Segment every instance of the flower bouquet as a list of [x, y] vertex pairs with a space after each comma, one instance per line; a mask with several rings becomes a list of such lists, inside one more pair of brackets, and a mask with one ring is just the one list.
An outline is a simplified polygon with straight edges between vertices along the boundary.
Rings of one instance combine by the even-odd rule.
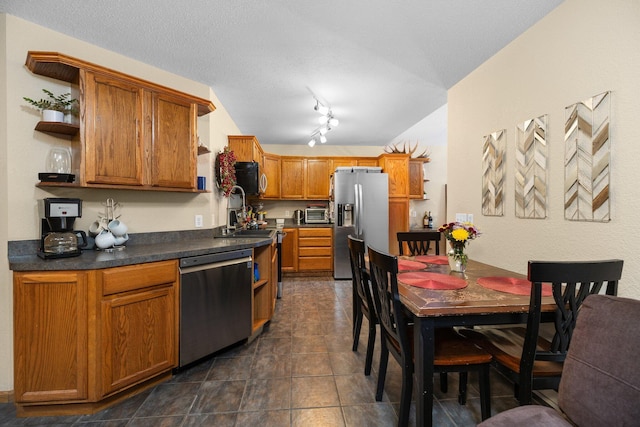
[[452, 222], [443, 225], [438, 229], [445, 237], [449, 242], [451, 248], [448, 253], [448, 257], [451, 270], [464, 273], [468, 261], [468, 257], [464, 251], [467, 242], [474, 239], [480, 235], [480, 233], [476, 227], [471, 223], [467, 222]]

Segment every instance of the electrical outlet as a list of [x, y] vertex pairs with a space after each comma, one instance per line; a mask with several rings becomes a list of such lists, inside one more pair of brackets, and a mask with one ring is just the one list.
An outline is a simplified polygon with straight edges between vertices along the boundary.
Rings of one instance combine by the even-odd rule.
[[467, 222], [472, 223], [474, 222], [474, 215], [472, 213], [468, 213], [470, 214], [467, 214]]
[[201, 215], [195, 215], [195, 220], [194, 220], [196, 229], [197, 228], [199, 228], [203, 227], [203, 216]]
[[286, 210], [285, 213], [285, 217], [290, 217], [291, 215], [289, 210]]

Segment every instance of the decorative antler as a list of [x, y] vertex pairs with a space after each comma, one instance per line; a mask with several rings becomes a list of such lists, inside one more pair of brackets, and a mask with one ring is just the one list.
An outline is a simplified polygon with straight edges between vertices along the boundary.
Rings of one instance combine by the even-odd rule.
[[[391, 154], [404, 154], [409, 153], [410, 157], [422, 159], [426, 162], [430, 161], [429, 157], [430, 155], [429, 150], [425, 149], [419, 156], [413, 157], [414, 154], [418, 148], [419, 144], [419, 141], [416, 141], [415, 145], [412, 147], [410, 142], [403, 141], [405, 142], [398, 142], [391, 144], [386, 145], [384, 148], [384, 152]], [[398, 148], [399, 144], [402, 144], [402, 149]], [[408, 143], [408, 148], [406, 147]]]

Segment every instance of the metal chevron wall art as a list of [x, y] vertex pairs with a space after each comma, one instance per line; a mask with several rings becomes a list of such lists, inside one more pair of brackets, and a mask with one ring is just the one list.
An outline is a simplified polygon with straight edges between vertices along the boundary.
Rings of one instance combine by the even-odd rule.
[[504, 198], [505, 164], [506, 130], [503, 129], [492, 133], [484, 137], [483, 150], [482, 202], [482, 214], [488, 216], [504, 216]]
[[611, 220], [610, 203], [610, 165], [611, 143], [609, 136], [610, 118], [610, 104], [611, 96], [610, 92], [605, 92], [565, 108], [565, 184], [564, 189], [565, 199], [564, 208], [566, 220], [581, 221], [606, 222]]
[[536, 118], [527, 120], [516, 127], [515, 188], [515, 213], [517, 218], [544, 219], [547, 215], [547, 186], [548, 182], [547, 163], [548, 159], [547, 132], [547, 114]]

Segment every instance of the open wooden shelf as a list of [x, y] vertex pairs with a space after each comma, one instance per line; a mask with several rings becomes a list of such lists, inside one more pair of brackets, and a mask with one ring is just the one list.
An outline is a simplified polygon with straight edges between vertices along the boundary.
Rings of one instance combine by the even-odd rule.
[[35, 185], [38, 187], [58, 187], [73, 188], [96, 189], [109, 189], [132, 190], [158, 191], [167, 192], [196, 193], [209, 193], [212, 191], [206, 190], [201, 190], [184, 188], [164, 187], [143, 186], [123, 185], [97, 184], [93, 184], [81, 185], [78, 183], [50, 182], [40, 182]]
[[200, 155], [207, 154], [211, 152], [211, 150], [204, 146], [200, 145], [199, 147], [198, 145], [198, 155]]
[[76, 135], [79, 131], [79, 125], [66, 123], [62, 122], [53, 122], [41, 121], [36, 124], [35, 130], [46, 133], [50, 134], [54, 134], [54, 136], [72, 137]]

